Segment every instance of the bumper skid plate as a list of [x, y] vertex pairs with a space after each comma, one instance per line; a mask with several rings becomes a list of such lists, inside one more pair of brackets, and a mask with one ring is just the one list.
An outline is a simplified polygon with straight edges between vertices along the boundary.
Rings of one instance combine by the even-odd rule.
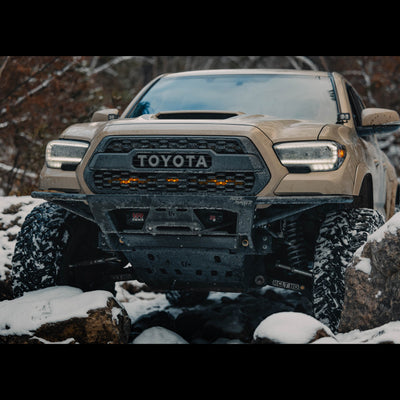
[[[96, 223], [100, 229], [100, 246], [103, 250], [123, 253], [132, 266], [135, 278], [159, 289], [198, 289], [240, 291], [259, 286], [259, 276], [265, 276], [265, 256], [271, 249], [260, 251], [254, 232], [271, 222], [325, 204], [342, 206], [353, 201], [352, 196], [320, 196], [282, 197], [230, 196], [223, 199], [219, 196], [179, 195], [124, 195], [114, 194], [91, 195], [44, 192], [33, 192], [31, 196], [53, 202], [79, 215]], [[264, 212], [262, 219], [255, 220], [257, 205], [272, 205], [271, 212]]]

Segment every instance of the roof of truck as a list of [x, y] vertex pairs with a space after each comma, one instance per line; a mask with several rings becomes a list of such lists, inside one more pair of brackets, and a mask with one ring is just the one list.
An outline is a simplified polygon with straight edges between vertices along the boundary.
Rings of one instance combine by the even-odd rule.
[[304, 70], [288, 69], [213, 69], [209, 70], [198, 70], [164, 74], [170, 76], [187, 76], [210, 75], [216, 75], [239, 74], [274, 74], [297, 75], [325, 76], [329, 76], [329, 72], [324, 71]]

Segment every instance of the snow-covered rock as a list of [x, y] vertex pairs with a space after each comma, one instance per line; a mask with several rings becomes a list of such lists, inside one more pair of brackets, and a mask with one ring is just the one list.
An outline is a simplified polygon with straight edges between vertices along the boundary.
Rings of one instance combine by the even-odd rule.
[[312, 317], [302, 313], [290, 312], [282, 312], [271, 315], [261, 322], [254, 332], [254, 338], [253, 343], [278, 344], [378, 344], [400, 344], [400, 321], [393, 321], [375, 328], [366, 330], [355, 329], [345, 333], [341, 333], [333, 334], [329, 328]]
[[253, 338], [255, 343], [263, 344], [267, 343], [284, 344], [306, 344], [314, 342], [322, 338], [330, 338], [330, 340], [336, 341], [334, 335], [329, 328], [311, 316], [302, 313], [292, 312], [279, 312], [268, 317], [260, 323], [254, 332]]
[[346, 333], [336, 334], [336, 338], [339, 343], [346, 344], [400, 344], [400, 321], [393, 321], [375, 328], [367, 330], [363, 330], [355, 329]]
[[138, 336], [133, 340], [132, 344], [161, 344], [159, 343], [166, 344], [187, 344], [189, 343], [180, 336], [174, 332], [162, 327], [156, 326], [145, 330]]
[[346, 288], [344, 302], [339, 331], [346, 332], [356, 329], [364, 330], [374, 328], [389, 322], [400, 320], [400, 213], [397, 213], [377, 231], [368, 237], [367, 241], [355, 254], [351, 265], [347, 268], [345, 277], [346, 281]]
[[62, 342], [73, 339], [76, 343], [127, 343], [130, 330], [130, 320], [125, 310], [108, 291], [96, 291], [83, 293], [80, 289], [64, 286], [43, 289], [27, 293], [19, 298], [0, 302], [0, 343], [26, 343], [43, 339], [48, 342]]

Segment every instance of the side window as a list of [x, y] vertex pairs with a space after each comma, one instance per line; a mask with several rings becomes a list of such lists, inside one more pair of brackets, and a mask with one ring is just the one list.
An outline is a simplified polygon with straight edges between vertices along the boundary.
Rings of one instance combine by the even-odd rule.
[[355, 119], [356, 126], [361, 126], [361, 116], [362, 110], [366, 107], [357, 93], [354, 89], [354, 88], [347, 84], [346, 86], [348, 95], [352, 110], [354, 121]]

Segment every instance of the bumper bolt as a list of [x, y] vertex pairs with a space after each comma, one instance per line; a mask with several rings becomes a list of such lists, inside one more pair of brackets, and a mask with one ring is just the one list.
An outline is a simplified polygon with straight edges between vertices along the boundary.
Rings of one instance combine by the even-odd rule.
[[255, 284], [259, 286], [263, 286], [265, 284], [265, 280], [264, 276], [260, 275], [256, 276], [255, 280]]

